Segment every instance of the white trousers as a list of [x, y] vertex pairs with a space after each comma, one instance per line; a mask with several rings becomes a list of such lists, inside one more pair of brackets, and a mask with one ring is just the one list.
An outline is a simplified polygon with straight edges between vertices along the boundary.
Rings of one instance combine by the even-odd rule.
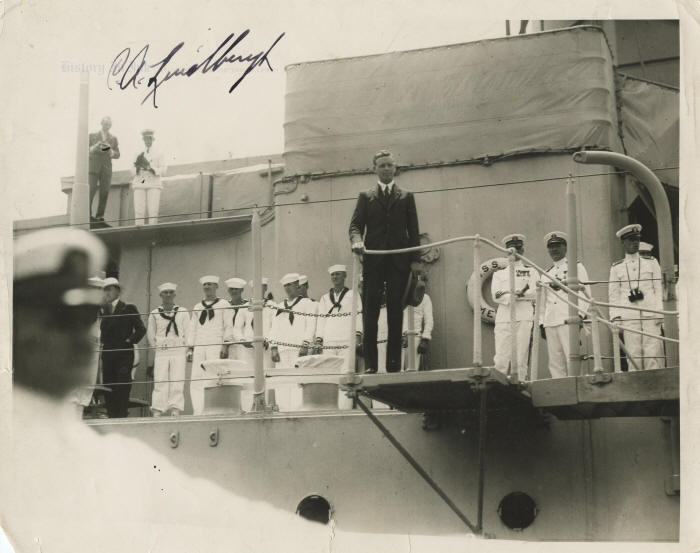
[[133, 191], [135, 225], [143, 225], [147, 207], [148, 213], [148, 219], [147, 224], [154, 224], [158, 222], [158, 218], [161, 189], [157, 188], [151, 188], [145, 189], [136, 187]]
[[[218, 376], [207, 372], [201, 367], [202, 361], [220, 359], [221, 345], [209, 345], [207, 346], [195, 346], [193, 354], [190, 387], [190, 392], [194, 415], [202, 415], [204, 408], [204, 387], [215, 386]], [[199, 380], [208, 378], [211, 380]]]
[[[663, 340], [645, 336], [627, 331], [623, 331], [623, 335], [625, 346], [629, 353], [636, 363], [640, 370], [644, 370], [657, 369], [665, 365], [663, 357]], [[653, 319], [638, 321], [622, 321], [621, 325], [640, 331], [659, 336], [661, 335], [661, 327], [658, 321]], [[629, 362], [627, 370], [635, 370], [635, 367]]]
[[[508, 368], [511, 362], [511, 352], [512, 338], [510, 322], [501, 322], [495, 324], [495, 347], [494, 364], [496, 369], [505, 374], [508, 372]], [[532, 328], [533, 324], [532, 321], [516, 321], [515, 325], [516, 347], [516, 361], [518, 377], [520, 381], [525, 381], [527, 377], [528, 365], [528, 357]]]
[[154, 363], [154, 384], [151, 409], [163, 412], [173, 408], [184, 411], [184, 386], [186, 359], [186, 348], [181, 348], [176, 352], [164, 352], [156, 351]]
[[568, 376], [569, 362], [569, 325], [558, 325], [551, 327], [545, 327], [549, 362], [549, 370], [552, 378], [562, 378]]

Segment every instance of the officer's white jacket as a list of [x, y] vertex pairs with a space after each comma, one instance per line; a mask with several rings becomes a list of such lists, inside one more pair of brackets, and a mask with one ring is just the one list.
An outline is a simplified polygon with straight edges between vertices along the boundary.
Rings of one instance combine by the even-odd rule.
[[[318, 314], [323, 316], [317, 318], [316, 327], [316, 338], [322, 338], [324, 342], [335, 341], [346, 341], [350, 340], [351, 318], [348, 314], [352, 312], [352, 302], [354, 291], [349, 289], [345, 294], [340, 301], [340, 308], [335, 308], [330, 297], [332, 288], [328, 293], [324, 294], [321, 298], [318, 304]], [[362, 320], [360, 312], [362, 308], [361, 301], [359, 297], [357, 304], [358, 314], [356, 320], [356, 332], [362, 332]], [[344, 314], [347, 316], [333, 317], [325, 317], [332, 309], [332, 314]], [[337, 303], [341, 294], [337, 294], [333, 290], [333, 296]]]
[[[663, 309], [663, 295], [660, 266], [656, 258], [643, 256], [637, 254], [626, 254], [625, 258], [614, 263], [611, 268], [609, 279], [609, 303], [643, 308], [644, 307], [659, 310]], [[611, 307], [609, 311], [611, 320], [616, 317], [629, 318], [640, 318], [640, 312], [631, 310]], [[644, 295], [644, 299], [633, 303], [629, 301], [629, 295], [632, 289], [638, 288]], [[641, 317], [661, 317], [661, 315], [650, 312], [643, 311]]]
[[[553, 290], [549, 286], [553, 281], [542, 274], [540, 280], [545, 286], [545, 294], [544, 309], [541, 309], [540, 319], [539, 323], [547, 327], [563, 325], [569, 317], [568, 313], [569, 305], [565, 300], [568, 300], [568, 294], [561, 289], [557, 291]], [[568, 275], [568, 263], [566, 257], [554, 263], [554, 265], [545, 273], [555, 278], [562, 281], [566, 279]], [[581, 281], [589, 281], [587, 272], [582, 263], [578, 262], [578, 279]], [[586, 313], [590, 303], [580, 299], [577, 305]], [[585, 295], [592, 298], [591, 293], [590, 285], [584, 285]], [[578, 293], [584, 294], [583, 290]]]
[[[527, 290], [522, 298], [516, 298], [515, 321], [532, 321], [534, 314], [534, 301], [536, 297], [538, 274], [534, 268], [526, 265], [519, 258], [515, 263], [515, 291], [522, 290], [527, 285]], [[497, 310], [495, 323], [510, 322], [510, 305], [511, 301], [509, 267], [495, 272], [492, 277], [491, 290], [494, 301], [499, 304]], [[505, 292], [501, 297], [496, 297], [497, 292]]]
[[[428, 294], [424, 294], [423, 299], [419, 305], [413, 308], [414, 312], [414, 323], [413, 330], [418, 332], [417, 338], [424, 338], [430, 340], [432, 337], [432, 332], [434, 324], [432, 302]], [[408, 307], [404, 309], [403, 326], [403, 331], [404, 333], [408, 331]]]
[[[190, 315], [188, 311], [183, 309], [179, 306], [174, 306], [173, 311], [169, 312], [162, 312], [170, 317], [174, 316], [174, 322], [177, 327], [178, 334], [175, 333], [174, 324], [166, 336], [166, 331], [171, 321], [161, 316], [161, 308], [157, 308], [151, 311], [148, 318], [147, 329], [147, 336], [149, 345], [155, 347], [166, 347], [185, 346], [187, 343], [186, 338], [190, 323]], [[180, 348], [178, 352], [185, 353], [184, 349]]]
[[213, 318], [206, 318], [204, 325], [199, 322], [200, 316], [205, 306], [200, 302], [195, 305], [191, 316], [186, 338], [188, 346], [207, 345], [214, 345], [218, 343], [223, 343], [224, 337], [233, 335], [233, 331], [231, 327], [232, 310], [229, 301], [217, 297], [218, 300], [212, 307], [214, 314]]
[[[307, 298], [297, 298], [291, 301], [287, 299], [277, 304], [277, 311], [273, 313], [273, 318], [269, 335], [269, 340], [273, 341], [290, 343], [300, 347], [304, 341], [312, 342], [316, 326], [315, 315], [317, 311], [317, 303]], [[289, 312], [285, 311], [285, 308], [295, 312], [292, 323], [290, 321]], [[303, 315], [298, 313], [305, 313], [308, 315]]]
[[161, 179], [165, 174], [167, 167], [165, 163], [163, 154], [158, 149], [151, 147], [148, 152], [144, 149], [139, 155], [143, 154], [144, 158], [149, 161], [151, 167], [156, 175], [147, 170], [141, 169], [135, 169], [135, 175], [132, 182], [132, 187], [136, 189], [140, 188], [144, 189], [151, 188], [155, 188], [162, 189], [162, 183]]

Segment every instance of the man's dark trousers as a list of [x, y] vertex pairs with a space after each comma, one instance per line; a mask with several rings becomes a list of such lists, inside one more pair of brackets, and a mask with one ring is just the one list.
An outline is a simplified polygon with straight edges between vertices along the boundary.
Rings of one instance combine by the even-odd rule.
[[104, 217], [111, 184], [112, 172], [111, 162], [110, 164], [103, 164], [101, 167], [97, 168], [97, 172], [90, 172], [88, 175], [90, 199], [90, 213], [92, 213], [93, 200], [99, 189], [99, 194], [97, 211], [95, 217], [99, 218]]
[[102, 356], [102, 363], [103, 381], [112, 391], [106, 395], [106, 406], [109, 418], [123, 418], [128, 417], [129, 400], [132, 380], [131, 375], [134, 359], [134, 352], [133, 351], [103, 351]]
[[387, 287], [387, 294], [386, 298], [388, 334], [386, 366], [386, 372], [397, 372], [401, 370], [402, 346], [403, 295], [409, 275], [410, 269], [399, 269], [389, 256], [384, 256], [380, 263], [372, 267], [372, 271], [363, 271], [363, 347], [366, 367], [373, 368], [378, 368], [377, 334], [378, 330], [378, 319], [383, 291], [385, 282]]

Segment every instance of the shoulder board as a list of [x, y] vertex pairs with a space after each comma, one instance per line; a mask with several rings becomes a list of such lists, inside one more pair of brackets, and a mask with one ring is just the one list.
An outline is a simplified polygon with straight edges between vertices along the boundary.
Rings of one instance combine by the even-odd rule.
[[655, 257], [650, 253], [641, 253], [640, 251], [640, 257], [643, 257], [647, 259], [655, 259]]
[[615, 266], [622, 263], [623, 261], [624, 263], [624, 258], [613, 262], [612, 265], [613, 266]]

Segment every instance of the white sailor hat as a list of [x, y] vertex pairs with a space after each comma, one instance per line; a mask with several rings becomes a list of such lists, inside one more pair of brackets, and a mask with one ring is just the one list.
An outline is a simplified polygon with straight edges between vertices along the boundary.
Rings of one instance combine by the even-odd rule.
[[88, 279], [88, 285], [89, 285], [95, 288], [102, 289], [104, 285], [103, 283], [103, 279], [102, 279], [98, 277], [91, 277], [89, 278]]
[[559, 231], [554, 231], [547, 233], [544, 237], [544, 243], [547, 247], [550, 243], [567, 243], [568, 236], [565, 232]]
[[346, 272], [347, 274], [347, 269], [345, 265], [339, 264], [335, 264], [337, 265], [333, 265], [328, 268], [328, 273], [331, 274], [335, 272]]
[[149, 136], [153, 137], [154, 135], [154, 130], [149, 128], [146, 128], [141, 131], [142, 136]]
[[502, 244], [507, 247], [509, 243], [514, 243], [519, 242], [524, 243], [526, 238], [523, 234], [508, 234], [502, 238]]
[[617, 237], [623, 240], [627, 238], [636, 237], [641, 237], [642, 226], [639, 224], [631, 224], [623, 227], [615, 233]]
[[653, 250], [654, 246], [652, 244], [642, 241], [640, 241], [639, 247], [639, 251], [642, 252], [649, 253]]
[[[270, 280], [268, 277], [263, 277], [261, 280], [261, 284], [269, 286], [270, 284]], [[254, 286], [254, 281], [252, 280], [251, 279], [248, 283], [249, 287], [253, 288]]]
[[234, 277], [229, 279], [225, 281], [226, 286], [229, 288], [237, 289], [241, 289], [245, 287], [246, 283], [247, 282], [243, 279]]
[[102, 293], [88, 285], [88, 274], [95, 274], [103, 268], [106, 258], [106, 250], [101, 241], [87, 231], [68, 228], [45, 229], [21, 236], [14, 241], [14, 280], [13, 293], [14, 301], [19, 305], [24, 303], [77, 305], [99, 305], [102, 301]]
[[300, 281], [300, 275], [297, 273], [289, 273], [285, 275], [284, 275], [280, 281], [281, 284], [284, 285], [297, 281]]
[[105, 288], [111, 286], [115, 286], [121, 288], [119, 281], [116, 278], [112, 277], [108, 277], [102, 281], [102, 287]]
[[308, 283], [308, 277], [305, 275], [299, 275], [299, 284], [304, 284]]
[[199, 283], [203, 285], [207, 283], [213, 283], [218, 285], [220, 280], [218, 276], [210, 275], [206, 275], [201, 277], [200, 276]]
[[176, 291], [177, 287], [177, 284], [171, 282], [167, 282], [158, 286], [158, 290], [159, 292], [168, 291]]

